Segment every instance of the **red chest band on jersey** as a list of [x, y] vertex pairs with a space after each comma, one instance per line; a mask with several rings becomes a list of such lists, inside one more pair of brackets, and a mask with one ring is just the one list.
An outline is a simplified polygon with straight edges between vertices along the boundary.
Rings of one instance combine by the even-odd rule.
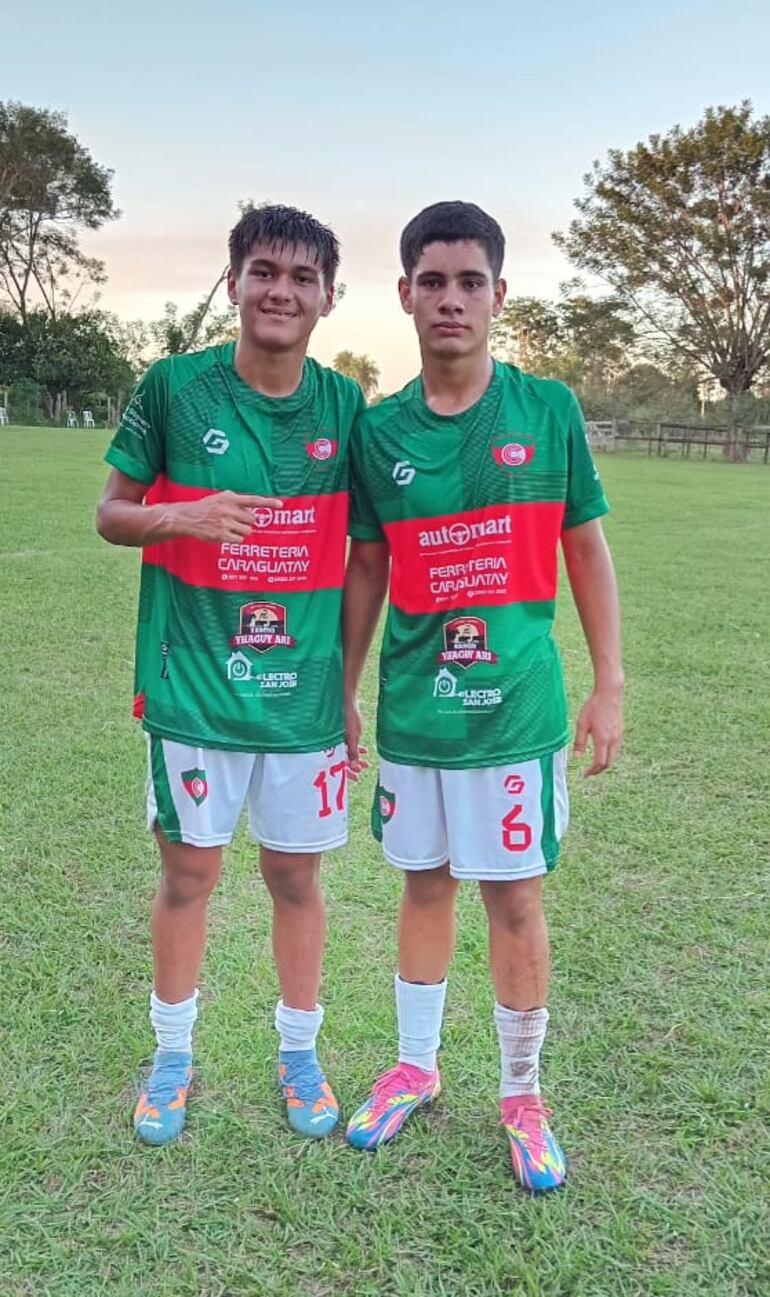
[[[280, 508], [266, 506], [254, 510], [254, 529], [243, 541], [218, 544], [185, 538], [146, 547], [143, 553], [144, 561], [161, 567], [188, 585], [237, 593], [265, 592], [300, 593], [320, 589], [341, 588], [343, 583], [348, 510], [348, 497], [345, 491], [331, 494], [285, 498]], [[148, 494], [147, 503], [197, 500], [215, 493], [205, 489], [182, 486], [160, 477]]]
[[557, 549], [564, 513], [563, 501], [492, 505], [456, 514], [406, 520], [384, 525], [392, 553], [391, 599], [395, 606], [408, 614], [437, 613], [456, 608], [554, 600], [557, 586]]

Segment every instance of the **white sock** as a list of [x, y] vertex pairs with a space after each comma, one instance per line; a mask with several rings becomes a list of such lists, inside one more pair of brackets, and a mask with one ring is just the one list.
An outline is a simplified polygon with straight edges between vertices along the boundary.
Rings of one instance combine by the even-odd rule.
[[539, 1056], [545, 1038], [549, 1016], [547, 1008], [539, 1008], [528, 1011], [516, 1011], [495, 1003], [494, 1018], [497, 1029], [501, 1054], [501, 1079], [500, 1098], [526, 1094], [539, 1094]]
[[395, 988], [399, 1037], [399, 1061], [410, 1064], [428, 1072], [435, 1071], [447, 984], [446, 979], [437, 984], [425, 984], [406, 982], [397, 975], [395, 979]]
[[177, 1003], [167, 1003], [159, 999], [153, 989], [150, 999], [150, 1021], [155, 1032], [158, 1048], [164, 1051], [175, 1051], [192, 1052], [192, 1032], [197, 1016], [197, 1002], [199, 993], [197, 987], [192, 996], [185, 1000]]
[[316, 1039], [324, 1017], [324, 1010], [319, 1004], [312, 1012], [289, 1007], [279, 1000], [275, 1012], [275, 1026], [280, 1036], [280, 1050], [294, 1052], [315, 1049]]

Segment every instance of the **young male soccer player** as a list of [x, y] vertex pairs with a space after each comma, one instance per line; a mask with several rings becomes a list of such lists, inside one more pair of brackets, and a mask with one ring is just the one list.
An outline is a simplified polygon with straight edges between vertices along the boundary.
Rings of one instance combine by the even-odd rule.
[[204, 952], [207, 902], [220, 874], [223, 845], [229, 843], [245, 802], [253, 835], [261, 844], [260, 866], [273, 902], [273, 944], [281, 991], [274, 1022], [280, 1035], [279, 1070], [291, 1125], [303, 1135], [325, 1136], [337, 1123], [338, 1105], [316, 1058], [315, 1044], [324, 1012], [317, 1002], [325, 931], [325, 911], [318, 878], [321, 851], [344, 844], [347, 836], [346, 765], [342, 718], [342, 671], [339, 622], [347, 526], [347, 464], [350, 428], [363, 402], [358, 385], [305, 357], [311, 330], [331, 310], [340, 250], [334, 233], [303, 212], [277, 205], [247, 212], [231, 232], [228, 291], [241, 316], [238, 342], [158, 361], [141, 381], [106, 457], [113, 467], [98, 509], [98, 530], [111, 543], [144, 546], [137, 643], [136, 693], [149, 745], [148, 817], [160, 847], [163, 872], [152, 921], [155, 974], [150, 1016], [158, 1042], [153, 1068], [133, 1120], [140, 1139], [158, 1145], [177, 1137], [184, 1125], [199, 972]]
[[398, 394], [366, 412], [353, 438], [352, 541], [344, 607], [349, 748], [354, 752], [360, 730], [354, 692], [378, 612], [391, 556], [390, 604], [381, 660], [377, 739], [381, 763], [372, 821], [388, 861], [404, 870], [396, 996], [399, 1036], [398, 1064], [381, 1076], [348, 1125], [347, 1138], [357, 1148], [373, 1148], [394, 1138], [411, 1112], [439, 1094], [437, 1052], [454, 931], [454, 901], [459, 880], [477, 880], [487, 912], [496, 1024], [501, 1052], [501, 1109], [517, 1181], [534, 1192], [557, 1188], [566, 1178], [566, 1160], [550, 1130], [540, 1093], [538, 1063], [547, 1023], [548, 938], [542, 907], [542, 876], [555, 866], [568, 812], [565, 772], [568, 732], [561, 664], [552, 636], [559, 540], [594, 666], [595, 687], [579, 716], [574, 750], [581, 754], [592, 737], [591, 776], [612, 765], [622, 739], [622, 678], [618, 601], [613, 570], [599, 519], [608, 507], [589, 452], [579, 405], [569, 389], [491, 360], [488, 349], [489, 326], [504, 304], [503, 235], [497, 223], [472, 203], [448, 202], [428, 207], [402, 233], [401, 305], [414, 319], [422, 354], [422, 375]]

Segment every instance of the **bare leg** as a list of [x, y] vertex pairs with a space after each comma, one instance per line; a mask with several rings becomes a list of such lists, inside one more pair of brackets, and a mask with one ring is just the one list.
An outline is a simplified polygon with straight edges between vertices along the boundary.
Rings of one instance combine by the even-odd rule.
[[273, 902], [273, 949], [283, 1003], [288, 1007], [310, 1011], [316, 1008], [319, 993], [326, 927], [325, 905], [320, 887], [320, 854], [285, 853], [262, 847], [260, 854], [260, 867]]
[[205, 848], [168, 842], [160, 830], [155, 828], [162, 859], [162, 878], [152, 911], [152, 931], [156, 995], [166, 1003], [178, 1003], [192, 996], [197, 985], [206, 944], [206, 925], [208, 900], [221, 874], [222, 849], [217, 847]]
[[549, 963], [548, 933], [542, 905], [542, 878], [538, 878], [509, 882], [480, 882], [480, 890], [487, 912], [489, 924], [489, 953], [491, 974], [498, 1003], [512, 1010], [525, 1011], [544, 1006], [547, 998]]
[[399, 974], [403, 981], [430, 984], [439, 983], [446, 977], [455, 942], [455, 899], [459, 883], [450, 876], [448, 864], [435, 869], [416, 872], [406, 872], [399, 922]]

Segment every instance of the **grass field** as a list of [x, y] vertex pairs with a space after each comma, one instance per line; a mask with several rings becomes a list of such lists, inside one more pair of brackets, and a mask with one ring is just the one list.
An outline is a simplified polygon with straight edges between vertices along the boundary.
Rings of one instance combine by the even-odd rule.
[[[286, 1128], [274, 1081], [276, 983], [269, 955], [269, 911], [245, 832], [228, 854], [224, 884], [214, 899], [197, 1047], [200, 1071], [188, 1129], [178, 1146], [152, 1151], [136, 1144], [130, 1126], [133, 1070], [150, 1053], [148, 908], [156, 877], [155, 851], [143, 828], [144, 745], [129, 714], [138, 554], [109, 548], [95, 537], [91, 515], [103, 476], [104, 434], [2, 429], [2, 809], [0, 947], [2, 958], [2, 1134], [0, 1158], [0, 1293], [5, 1297], [487, 1297], [497, 1293], [537, 1297], [761, 1297], [770, 1292], [770, 1090], [768, 1086], [770, 767], [768, 561], [770, 554], [770, 468], [605, 457], [600, 464], [615, 509], [607, 525], [624, 594], [629, 685], [627, 747], [617, 771], [587, 785], [572, 771], [573, 823], [564, 857], [547, 890], [554, 954], [551, 1029], [544, 1078], [573, 1171], [565, 1193], [532, 1201], [514, 1187], [497, 1116], [497, 1063], [481, 906], [470, 888], [462, 895], [458, 949], [450, 980], [443, 1054], [444, 1095], [392, 1148], [369, 1157], [348, 1149], [340, 1135], [320, 1144], [298, 1141]], [[367, 833], [372, 777], [354, 794], [352, 844], [326, 863], [331, 937], [325, 981], [324, 1057], [346, 1114], [393, 1055], [394, 922], [399, 887]], [[574, 612], [565, 597], [559, 624], [574, 704], [588, 686], [589, 671]]]

